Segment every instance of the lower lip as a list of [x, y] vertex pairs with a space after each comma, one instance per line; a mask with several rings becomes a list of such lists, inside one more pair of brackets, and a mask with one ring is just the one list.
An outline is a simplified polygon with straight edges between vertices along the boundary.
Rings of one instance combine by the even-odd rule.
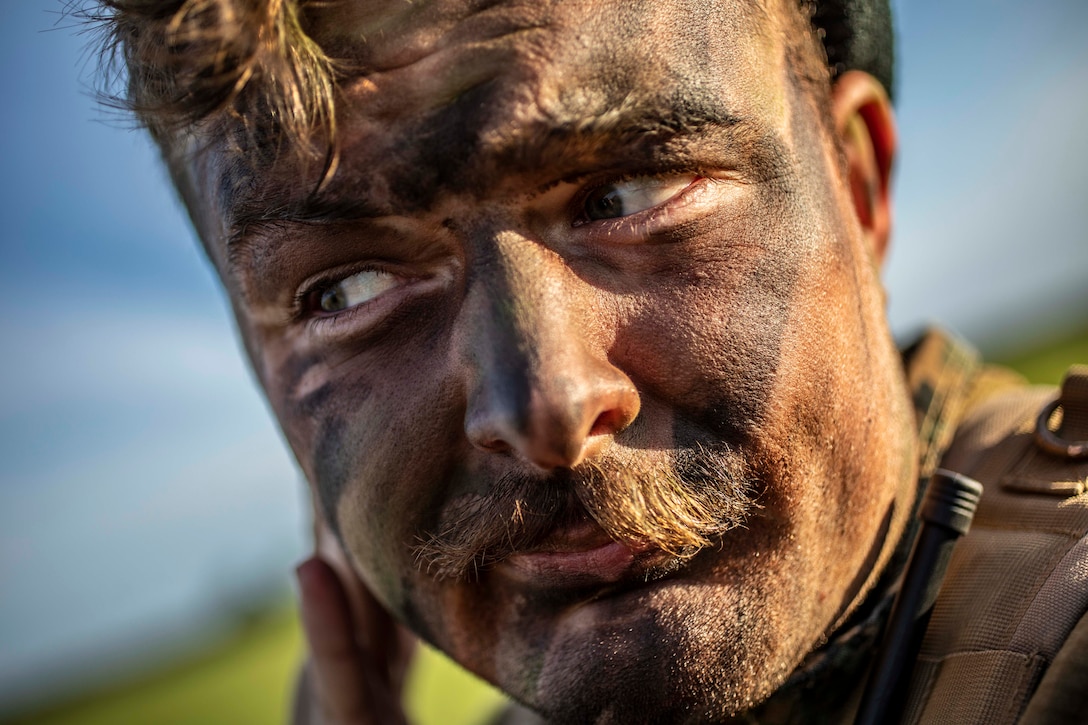
[[578, 551], [545, 551], [519, 552], [508, 557], [499, 567], [512, 578], [525, 583], [548, 587], [579, 586], [594, 584], [612, 584], [620, 581], [632, 570], [636, 559], [636, 552], [621, 543], [610, 541], [600, 546]]

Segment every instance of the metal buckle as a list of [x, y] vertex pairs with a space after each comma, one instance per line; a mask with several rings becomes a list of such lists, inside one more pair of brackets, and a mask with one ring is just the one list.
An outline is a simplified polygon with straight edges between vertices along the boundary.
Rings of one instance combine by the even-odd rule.
[[1037, 419], [1034, 434], [1036, 444], [1045, 451], [1052, 454], [1074, 460], [1088, 457], [1088, 441], [1068, 441], [1060, 437], [1049, 428], [1050, 417], [1061, 407], [1061, 400], [1057, 399], [1044, 407]]

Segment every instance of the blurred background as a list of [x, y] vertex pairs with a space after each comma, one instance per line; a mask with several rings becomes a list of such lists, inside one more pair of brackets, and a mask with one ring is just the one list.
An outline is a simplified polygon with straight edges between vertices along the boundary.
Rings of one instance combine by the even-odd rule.
[[[282, 722], [301, 645], [293, 617], [289, 571], [306, 552], [308, 525], [301, 479], [243, 363], [225, 303], [146, 138], [97, 107], [89, 91], [95, 58], [58, 0], [5, 2], [0, 32], [0, 288], [0, 516], [0, 721], [68, 723]], [[1070, 361], [1088, 362], [1088, 83], [1088, 4], [1080, 0], [958, 0], [897, 1], [900, 49], [898, 100], [902, 150], [896, 185], [897, 226], [886, 277], [894, 330], [903, 337], [937, 320], [978, 344], [992, 358], [1012, 362], [1036, 380], [1055, 383]], [[497, 702], [494, 692], [470, 689], [452, 667], [429, 653], [414, 676], [411, 697], [417, 722], [465, 723]], [[456, 707], [441, 705], [435, 688], [461, 693]]]

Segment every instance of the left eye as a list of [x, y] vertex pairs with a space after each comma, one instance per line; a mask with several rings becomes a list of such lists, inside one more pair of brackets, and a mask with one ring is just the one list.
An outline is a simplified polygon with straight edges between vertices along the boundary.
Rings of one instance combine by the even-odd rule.
[[585, 200], [583, 207], [586, 218], [590, 221], [619, 218], [632, 215], [662, 204], [678, 194], [698, 179], [696, 175], [686, 174], [660, 177], [656, 176], [641, 176], [602, 186], [591, 192]]
[[368, 302], [396, 285], [398, 281], [397, 277], [386, 272], [375, 270], [364, 270], [344, 278], [332, 284], [319, 293], [316, 306], [323, 312], [338, 312]]

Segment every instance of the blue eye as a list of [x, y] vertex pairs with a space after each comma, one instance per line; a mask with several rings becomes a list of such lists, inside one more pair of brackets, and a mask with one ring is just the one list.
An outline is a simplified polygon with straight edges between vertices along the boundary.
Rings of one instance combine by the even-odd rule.
[[685, 174], [661, 177], [655, 176], [641, 176], [599, 187], [590, 193], [585, 200], [583, 210], [588, 220], [593, 221], [619, 218], [632, 215], [660, 205], [677, 195], [699, 178], [696, 174]]
[[344, 278], [330, 285], [321, 292], [317, 305], [322, 312], [338, 312], [370, 301], [392, 288], [398, 283], [398, 278], [391, 274], [376, 270], [364, 270]]

